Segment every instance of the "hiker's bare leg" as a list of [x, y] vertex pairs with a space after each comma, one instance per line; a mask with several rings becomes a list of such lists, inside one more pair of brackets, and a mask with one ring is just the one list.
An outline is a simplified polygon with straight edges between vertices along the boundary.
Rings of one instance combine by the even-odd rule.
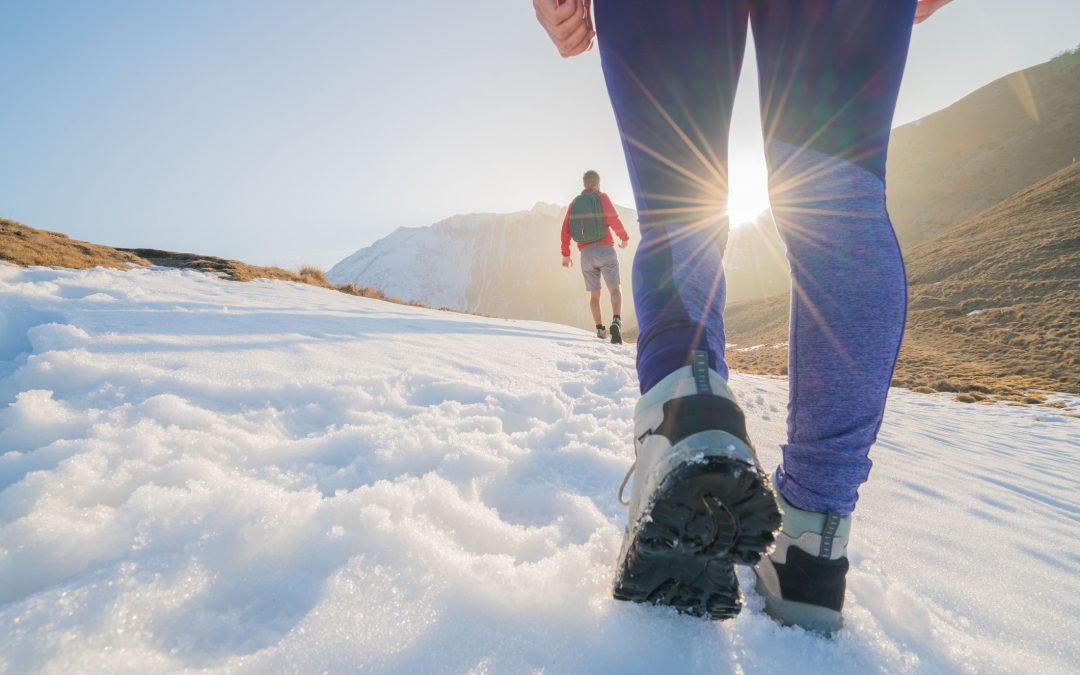
[[602, 321], [600, 303], [601, 293], [600, 289], [595, 291], [590, 291], [590, 307], [595, 324], [599, 325], [603, 323]]
[[621, 316], [622, 297], [621, 290], [621, 286], [617, 284], [608, 286], [610, 295], [613, 315]]

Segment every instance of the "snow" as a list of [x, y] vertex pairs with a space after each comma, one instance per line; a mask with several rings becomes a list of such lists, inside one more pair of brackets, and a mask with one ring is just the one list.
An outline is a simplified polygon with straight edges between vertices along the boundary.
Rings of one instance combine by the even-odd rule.
[[423, 301], [430, 306], [469, 309], [467, 291], [471, 278], [471, 265], [461, 263], [472, 259], [474, 238], [457, 236], [459, 228], [441, 222], [439, 227], [419, 228], [400, 228], [371, 246], [360, 249], [333, 266], [327, 275], [332, 282], [341, 284], [354, 283], [363, 286], [371, 286], [403, 300]]
[[[547, 230], [548, 248], [554, 250], [558, 240], [558, 216], [562, 207], [538, 202], [531, 210], [507, 214], [485, 213], [456, 215], [429, 226], [399, 228], [370, 246], [359, 249], [336, 264], [326, 274], [333, 283], [375, 287], [393, 297], [408, 301], [416, 301], [429, 306], [475, 311], [483, 304], [478, 295], [483, 292], [483, 276], [486, 271], [480, 261], [487, 262], [483, 253], [493, 245], [497, 249], [507, 246], [506, 236], [519, 235], [518, 229]], [[539, 221], [549, 225], [545, 228], [537, 227]]]
[[747, 347], [738, 347], [738, 345], [733, 343], [728, 345], [729, 350], [733, 349], [734, 351], [741, 352], [750, 352], [765, 348], [769, 348], [776, 349], [785, 348], [788, 346], [788, 342], [784, 341], [770, 345], [766, 344], [758, 344]]
[[[573, 326], [593, 326], [579, 270], [562, 267], [559, 245], [564, 207], [540, 202], [530, 210], [504, 214], [488, 213], [457, 215], [426, 227], [402, 228], [341, 260], [326, 273], [329, 280], [340, 285], [349, 283], [379, 289], [391, 297], [435, 308], [446, 308], [494, 316], [555, 322]], [[624, 270], [629, 269], [634, 247], [616, 250]], [[616, 206], [625, 226], [632, 229], [637, 213]], [[624, 325], [634, 325], [633, 308], [624, 307]]]
[[[625, 517], [615, 492], [631, 460], [631, 415], [636, 393], [632, 350], [602, 343], [583, 331], [537, 322], [505, 321], [389, 304], [295, 284], [266, 281], [237, 284], [187, 270], [65, 271], [0, 266], [0, 672], [448, 672], [645, 673], [1074, 672], [1080, 662], [1080, 425], [1078, 400], [1059, 396], [1066, 409], [958, 404], [946, 396], [894, 391], [853, 531], [845, 629], [831, 640], [773, 623], [751, 590], [743, 614], [729, 622], [711, 623], [610, 599], [610, 579]], [[783, 380], [735, 374], [733, 379], [764, 462], [775, 466], [784, 428], [786, 385]]]

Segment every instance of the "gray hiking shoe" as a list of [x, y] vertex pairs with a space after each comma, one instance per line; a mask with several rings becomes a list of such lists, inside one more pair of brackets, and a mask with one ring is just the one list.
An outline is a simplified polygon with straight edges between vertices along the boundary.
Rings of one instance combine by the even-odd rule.
[[695, 352], [693, 363], [668, 376], [643, 396], [635, 409], [635, 462], [620, 489], [620, 497], [633, 474], [628, 523], [616, 570], [613, 595], [618, 599], [672, 606], [681, 612], [716, 619], [735, 617], [742, 607], [734, 563], [753, 565], [770, 545], [780, 524], [780, 513], [766, 477], [749, 442], [742, 413], [723, 379], [708, 367], [707, 352]]
[[783, 526], [776, 539], [776, 547], [755, 566], [756, 590], [765, 598], [765, 613], [784, 624], [798, 626], [811, 631], [830, 634], [842, 626], [842, 610], [846, 585], [845, 578], [849, 565], [846, 553], [851, 524], [851, 516], [804, 511], [790, 504], [781, 494], [777, 497], [783, 512]]
[[622, 344], [623, 342], [621, 331], [621, 318], [616, 316], [613, 320], [610, 326], [611, 342], [613, 344]]
[[601, 324], [596, 324], [596, 333], [598, 338], [602, 339], [606, 339], [607, 335], [607, 328]]

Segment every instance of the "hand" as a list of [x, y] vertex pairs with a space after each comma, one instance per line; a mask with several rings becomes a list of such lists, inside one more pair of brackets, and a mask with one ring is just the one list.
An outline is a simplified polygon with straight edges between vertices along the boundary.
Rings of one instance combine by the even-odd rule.
[[537, 18], [563, 57], [568, 58], [582, 53], [591, 49], [595, 35], [591, 18], [590, 8], [591, 0], [532, 0]]
[[915, 14], [914, 23], [918, 24], [926, 20], [935, 12], [953, 0], [918, 0]]
[[619, 248], [624, 249], [628, 246], [629, 240], [630, 239], [625, 239], [620, 241]]
[[562, 259], [562, 266], [568, 268], [573, 266], [573, 262], [570, 256], [564, 256]]

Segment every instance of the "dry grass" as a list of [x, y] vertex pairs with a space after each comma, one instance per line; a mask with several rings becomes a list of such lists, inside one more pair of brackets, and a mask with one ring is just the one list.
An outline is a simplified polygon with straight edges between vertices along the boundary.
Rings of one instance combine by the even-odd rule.
[[300, 268], [298, 273], [305, 283], [313, 285], [329, 286], [330, 285], [325, 276], [325, 273], [319, 267], [305, 265]]
[[[887, 197], [890, 216], [905, 252], [917, 244], [928, 241], [1069, 165], [1080, 153], [1080, 52], [1075, 51], [994, 81], [943, 110], [893, 130], [889, 146], [887, 169]], [[731, 230], [724, 259], [730, 303], [761, 299], [788, 289], [788, 265], [783, 246], [769, 217], [747, 226]]]
[[197, 270], [209, 273], [216, 273], [236, 281], [250, 281], [256, 279], [271, 279], [296, 282], [328, 288], [336, 288], [327, 282], [321, 270], [308, 266], [301, 268], [300, 272], [293, 272], [279, 267], [250, 265], [239, 261], [209, 256], [151, 249], [139, 248], [135, 249], [117, 249], [136, 256], [154, 265], [168, 267]]
[[[1076, 163], [907, 253], [910, 311], [904, 342], [893, 384], [918, 391], [957, 393], [957, 400], [974, 403], [1001, 399], [1025, 403], [1042, 403], [1049, 392], [1080, 394], [1080, 262], [1080, 165]], [[727, 314], [728, 339], [735, 344], [727, 356], [733, 367], [742, 371], [777, 375], [786, 374], [787, 347], [765, 347], [749, 351], [738, 351], [755, 344], [775, 345], [787, 341], [787, 296], [731, 305]]]
[[0, 218], [0, 260], [26, 266], [49, 266], [82, 269], [95, 267], [120, 268], [130, 265], [147, 266], [148, 262], [133, 254], [108, 247], [71, 239], [64, 234], [35, 229], [10, 220]]
[[370, 287], [359, 287], [353, 284], [337, 285], [330, 283], [321, 268], [303, 265], [297, 273], [277, 267], [249, 265], [239, 261], [216, 257], [151, 249], [132, 249], [114, 248], [71, 239], [63, 234], [35, 229], [13, 221], [0, 218], [0, 260], [23, 266], [40, 266], [77, 269], [100, 267], [121, 269], [131, 266], [158, 266], [196, 270], [219, 275], [231, 280], [243, 282], [259, 279], [272, 279], [306, 284], [339, 291], [350, 295], [421, 307], [418, 303], [404, 303]]
[[929, 240], [1069, 165], [1080, 153], [1080, 122], [1076, 113], [1080, 106], [1080, 51], [1070, 51], [1049, 61], [996, 80], [937, 113], [893, 130], [887, 164], [889, 211], [904, 249]]

